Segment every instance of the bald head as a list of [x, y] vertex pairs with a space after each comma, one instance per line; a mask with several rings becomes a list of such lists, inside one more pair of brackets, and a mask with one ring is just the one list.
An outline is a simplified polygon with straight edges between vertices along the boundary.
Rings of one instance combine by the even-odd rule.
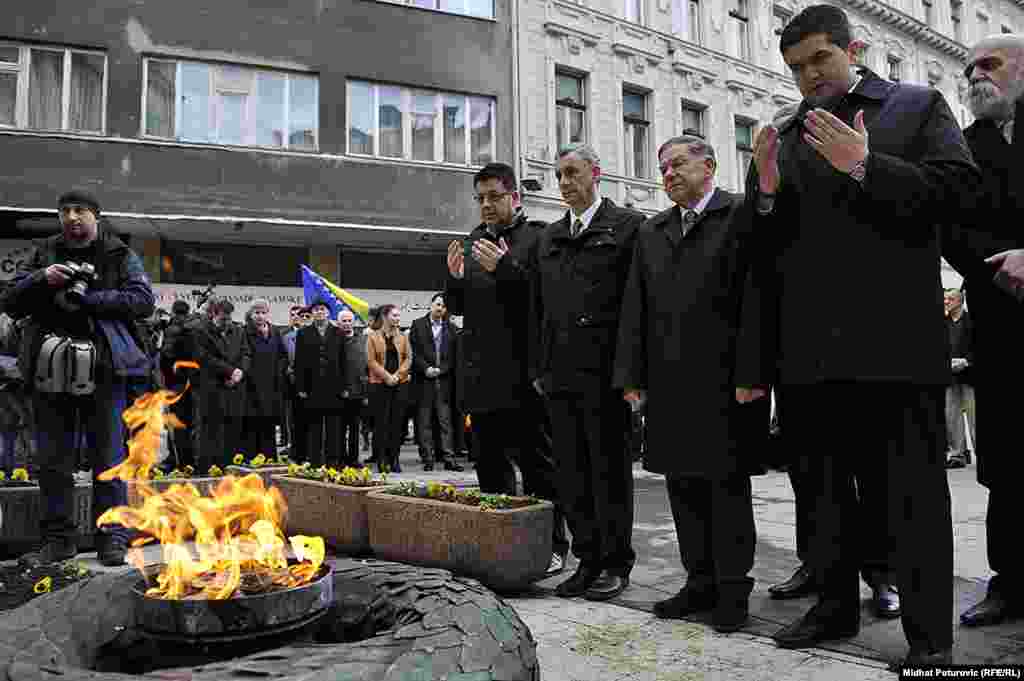
[[1024, 34], [997, 34], [985, 38], [978, 42], [971, 51], [965, 74], [969, 82], [968, 104], [976, 118], [1001, 122], [1013, 116], [1015, 103], [1024, 93]]

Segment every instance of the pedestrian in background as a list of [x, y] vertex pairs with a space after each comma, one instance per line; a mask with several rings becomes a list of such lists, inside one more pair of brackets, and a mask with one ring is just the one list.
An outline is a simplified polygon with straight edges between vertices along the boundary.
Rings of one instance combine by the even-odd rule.
[[224, 469], [243, 446], [242, 433], [246, 404], [246, 387], [244, 383], [251, 366], [251, 349], [245, 329], [230, 320], [235, 305], [224, 297], [213, 297], [205, 304], [206, 317], [189, 323], [188, 331], [195, 341], [199, 375], [196, 397], [196, 428], [198, 440], [197, 459], [199, 473], [206, 473], [213, 464]]
[[365, 337], [355, 331], [353, 311], [343, 308], [338, 315], [338, 324], [342, 337], [345, 368], [344, 373], [344, 403], [341, 420], [341, 456], [343, 465], [354, 467], [359, 465], [359, 443], [361, 415], [364, 407], [368, 402], [367, 394], [368, 368]]
[[964, 423], [964, 417], [966, 412], [971, 443], [976, 443], [974, 388], [972, 384], [971, 369], [974, 360], [972, 343], [973, 331], [969, 313], [963, 306], [964, 298], [962, 290], [951, 288], [944, 292], [944, 302], [951, 357], [952, 380], [946, 391], [947, 461], [946, 466], [951, 469], [962, 468], [971, 462], [971, 452], [967, 445]]
[[295, 361], [295, 387], [304, 424], [308, 429], [307, 459], [315, 468], [323, 465], [338, 466], [342, 455], [340, 429], [345, 390], [345, 361], [342, 331], [329, 321], [329, 309], [326, 303], [318, 300], [312, 304], [313, 323], [299, 331], [296, 342]]
[[373, 455], [379, 470], [401, 472], [399, 453], [403, 435], [412, 361], [408, 339], [400, 330], [401, 313], [397, 305], [387, 304], [379, 307], [380, 327], [367, 337], [367, 352], [369, 396], [374, 416]]
[[[454, 343], [455, 329], [448, 320], [444, 294], [438, 293], [432, 297], [429, 313], [413, 322], [410, 330], [409, 337], [413, 359], [413, 376], [419, 398], [417, 413], [419, 447], [424, 453], [424, 471], [432, 471], [436, 462], [441, 463], [448, 471], [461, 471], [462, 467], [455, 463], [454, 456], [451, 396], [455, 364]], [[436, 443], [439, 439], [440, 448]]]
[[262, 453], [268, 459], [277, 456], [276, 431], [283, 421], [285, 396], [287, 387], [288, 352], [280, 332], [269, 323], [270, 305], [265, 299], [255, 299], [247, 313], [250, 321], [246, 328], [251, 352], [251, 366], [246, 384], [247, 394], [244, 433], [244, 452], [249, 458]]

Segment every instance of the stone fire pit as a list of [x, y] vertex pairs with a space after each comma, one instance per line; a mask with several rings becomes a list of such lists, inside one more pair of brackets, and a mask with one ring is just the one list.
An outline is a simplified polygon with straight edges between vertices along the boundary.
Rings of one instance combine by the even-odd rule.
[[447, 571], [371, 560], [333, 559], [333, 603], [327, 614], [300, 634], [279, 641], [251, 644], [242, 657], [217, 661], [235, 650], [219, 646], [192, 647], [180, 657], [169, 653], [135, 629], [135, 600], [132, 591], [140, 579], [135, 569], [99, 576], [37, 599], [0, 616], [0, 681], [111, 679], [184, 679], [204, 681], [262, 678], [303, 681], [349, 679], [364, 681], [445, 679], [449, 681], [540, 681], [533, 635], [511, 607], [473, 579], [454, 577]]

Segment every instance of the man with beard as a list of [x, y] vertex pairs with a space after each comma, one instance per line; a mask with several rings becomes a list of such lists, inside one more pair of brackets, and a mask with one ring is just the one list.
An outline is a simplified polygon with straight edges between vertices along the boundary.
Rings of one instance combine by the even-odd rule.
[[[963, 190], [971, 190], [979, 177], [957, 122], [941, 94], [930, 88], [884, 81], [869, 70], [850, 68], [862, 44], [853, 40], [847, 14], [832, 5], [813, 5], [803, 10], [783, 29], [779, 47], [804, 98], [795, 116], [782, 127], [766, 126], [758, 135], [747, 191], [747, 209], [764, 271], [778, 302], [777, 364], [789, 444], [795, 448], [799, 466], [812, 488], [811, 562], [819, 589], [818, 602], [805, 616], [774, 635], [780, 647], [801, 648], [858, 634], [860, 621], [858, 570], [865, 542], [882, 542], [893, 548], [896, 573], [879, 578], [899, 587], [903, 628], [911, 648], [903, 664], [944, 663], [952, 658], [953, 546], [949, 489], [944, 463], [945, 441], [944, 402], [950, 371], [942, 312], [939, 229], [944, 216], [957, 209]], [[873, 276], [864, 280], [838, 272], [854, 260], [871, 262]], [[858, 513], [858, 498], [870, 507], [886, 509], [881, 523], [867, 522]], [[874, 317], [869, 325], [848, 311], [872, 299]], [[871, 404], [871, 421], [861, 419], [865, 404]]]
[[966, 199], [960, 225], [950, 227], [944, 236], [943, 255], [964, 277], [970, 298], [975, 363], [972, 367], [980, 442], [976, 446], [978, 481], [989, 489], [989, 498], [986, 522], [988, 562], [995, 574], [989, 582], [986, 598], [960, 615], [963, 626], [991, 625], [1024, 614], [1024, 570], [1016, 553], [1017, 486], [1024, 468], [1013, 444], [1019, 431], [1020, 410], [1015, 400], [1005, 398], [1006, 384], [1024, 375], [1024, 357], [1020, 350], [1020, 339], [1024, 333], [1024, 315], [1019, 303], [1024, 279], [1024, 236], [1018, 228], [1024, 215], [1024, 136], [1014, 126], [1018, 114], [1024, 116], [1024, 36], [1017, 34], [986, 37], [972, 49], [965, 74], [969, 82], [969, 104], [976, 120], [964, 133], [984, 180], [973, 201]]
[[[714, 149], [699, 137], [686, 135], [669, 139], [658, 152], [665, 193], [677, 205], [649, 219], [640, 230], [623, 299], [616, 355], [615, 386], [623, 388], [626, 401], [636, 404], [647, 398], [648, 450], [644, 459], [645, 470], [664, 475], [687, 582], [677, 595], [654, 604], [654, 613], [660, 618], [680, 618], [700, 611], [711, 611], [713, 628], [720, 633], [736, 632], [747, 622], [755, 546], [755, 529], [752, 505], [748, 435], [766, 428], [770, 407], [760, 354], [761, 312], [758, 288], [748, 281], [748, 259], [739, 230], [750, 223], [733, 219], [744, 198], [714, 187], [717, 164]], [[677, 435], [680, 428], [700, 448], [679, 450]]]

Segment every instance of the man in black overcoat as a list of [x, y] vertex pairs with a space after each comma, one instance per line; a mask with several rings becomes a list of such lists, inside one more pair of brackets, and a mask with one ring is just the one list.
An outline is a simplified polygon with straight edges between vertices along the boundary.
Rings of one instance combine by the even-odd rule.
[[[418, 384], [419, 403], [416, 415], [418, 431], [419, 444], [424, 453], [424, 471], [432, 471], [437, 460], [443, 464], [446, 470], [462, 470], [454, 460], [452, 413], [451, 397], [455, 363], [454, 344], [455, 328], [447, 318], [444, 294], [439, 292], [433, 296], [429, 313], [413, 322], [409, 335], [412, 348], [414, 381]], [[442, 448], [438, 452], [434, 441], [439, 441]], [[434, 431], [435, 419], [438, 432]]]
[[989, 565], [996, 574], [990, 579], [986, 598], [960, 615], [964, 626], [988, 625], [1024, 615], [1024, 568], [1016, 552], [1019, 506], [1017, 500], [1024, 464], [1014, 444], [1018, 439], [1021, 414], [1018, 401], [1007, 397], [1007, 386], [1024, 375], [1024, 355], [1021, 351], [1021, 339], [1024, 335], [1024, 310], [1020, 305], [1024, 240], [1020, 227], [1024, 214], [1024, 134], [1014, 127], [1016, 119], [1024, 116], [1024, 36], [1017, 34], [986, 37], [972, 49], [966, 72], [969, 83], [968, 101], [976, 120], [963, 132], [982, 174], [983, 183], [972, 200], [964, 200], [962, 222], [944, 233], [943, 255], [965, 279], [972, 319], [974, 362], [971, 368], [976, 400], [978, 441], [976, 448], [978, 481], [988, 489], [987, 546]]
[[[779, 128], [767, 126], [758, 134], [745, 205], [765, 271], [774, 276], [778, 310], [778, 379], [785, 402], [787, 436], [813, 489], [812, 565], [820, 588], [818, 602], [804, 617], [774, 635], [781, 647], [805, 647], [859, 633], [859, 570], [862, 536], [856, 496], [887, 508], [887, 524], [871, 527], [871, 541], [892, 542], [910, 663], [942, 662], [951, 659], [953, 590], [950, 500], [945, 466], [944, 396], [951, 372], [943, 322], [938, 225], [979, 178], [956, 119], [940, 93], [931, 88], [886, 82], [867, 69], [850, 70], [861, 43], [852, 40], [849, 21], [842, 9], [817, 4], [805, 9], [783, 29], [780, 48], [804, 98], [793, 120]], [[851, 262], [871, 262], [873, 277], [856, 279], [847, 272]], [[872, 323], [848, 313], [866, 300], [872, 300]], [[871, 404], [871, 420], [862, 419], [864, 404]]]
[[340, 437], [340, 421], [344, 407], [345, 379], [345, 363], [344, 340], [341, 329], [328, 321], [329, 308], [322, 300], [312, 303], [313, 323], [301, 329], [297, 334], [294, 367], [296, 392], [308, 431], [308, 460], [315, 468], [322, 465], [335, 466], [339, 464], [342, 454], [342, 445]]
[[[482, 222], [465, 239], [450, 242], [447, 256], [448, 278], [445, 299], [450, 314], [463, 316], [463, 328], [457, 340], [458, 369], [457, 376], [460, 410], [471, 415], [475, 467], [482, 492], [515, 494], [516, 480], [512, 462], [521, 470], [524, 492], [556, 502], [551, 560], [548, 575], [561, 572], [568, 549], [564, 518], [561, 512], [545, 401], [531, 386], [529, 364], [532, 343], [530, 279], [527, 272], [517, 267], [505, 267], [503, 256], [510, 250], [518, 252], [528, 248], [536, 239], [544, 224], [528, 220], [519, 203], [519, 190], [514, 170], [505, 163], [489, 163], [473, 177], [476, 201], [480, 206]], [[467, 245], [471, 246], [470, 257], [465, 258]]]
[[[644, 469], [664, 475], [688, 583], [677, 595], [653, 605], [656, 616], [675, 619], [698, 612], [711, 611], [713, 628], [722, 633], [737, 631], [746, 622], [756, 539], [749, 472], [755, 459], [747, 449], [755, 432], [764, 432], [770, 418], [770, 401], [766, 396], [770, 369], [761, 359], [762, 308], [739, 231], [750, 223], [733, 219], [744, 198], [714, 187], [717, 164], [713, 148], [699, 137], [686, 135], [669, 139], [658, 152], [664, 190], [676, 205], [649, 219], [639, 231], [623, 300], [615, 362], [614, 386], [621, 388], [628, 403], [647, 403], [647, 448]], [[677, 437], [681, 428], [700, 447], [680, 450]]]
[[575, 574], [557, 587], [556, 594], [565, 597], [583, 596], [594, 601], [616, 597], [627, 587], [636, 556], [632, 547], [633, 497], [632, 456], [623, 443], [630, 427], [629, 408], [611, 384], [622, 296], [629, 271], [637, 230], [644, 220], [643, 215], [599, 196], [600, 161], [593, 149], [585, 145], [571, 145], [558, 152], [556, 173], [562, 195], [570, 209], [563, 218], [550, 224], [524, 254], [508, 253], [500, 262], [511, 271], [527, 271], [533, 279], [534, 322], [537, 355], [530, 361], [538, 389], [549, 397], [554, 448], [558, 459], [560, 492], [572, 536], [572, 549], [580, 561]]
[[205, 474], [212, 465], [225, 469], [242, 445], [242, 429], [246, 403], [246, 386], [244, 382], [251, 367], [251, 350], [244, 328], [230, 321], [235, 305], [225, 298], [216, 297], [206, 303], [206, 317], [189, 322], [187, 329], [195, 344], [199, 375], [195, 397], [198, 446], [198, 474]]

